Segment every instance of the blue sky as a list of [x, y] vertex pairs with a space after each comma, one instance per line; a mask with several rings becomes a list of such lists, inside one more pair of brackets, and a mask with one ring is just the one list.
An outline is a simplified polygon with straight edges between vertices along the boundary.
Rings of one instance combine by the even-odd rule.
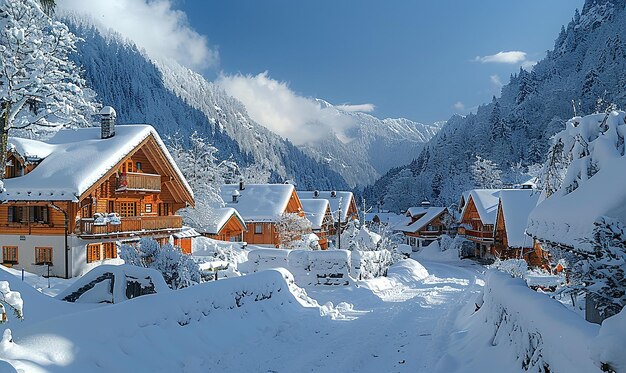
[[[518, 71], [521, 64], [541, 59], [552, 46], [561, 26], [571, 19], [576, 8], [582, 8], [584, 0], [491, 0], [469, 1], [464, 0], [412, 1], [320, 1], [306, 2], [287, 0], [278, 1], [238, 0], [221, 1], [179, 0], [172, 6], [185, 12], [190, 28], [207, 37], [209, 47], [219, 53], [219, 62], [201, 70], [211, 81], [221, 73], [228, 75], [241, 74], [254, 76], [267, 70], [267, 77], [284, 83], [298, 96], [323, 98], [335, 104], [374, 104], [375, 110], [371, 113], [379, 117], [404, 117], [425, 122], [448, 119], [453, 113], [463, 113], [499, 94], [499, 83], [507, 83], [510, 74]], [[526, 52], [525, 59], [516, 63], [479, 62], [475, 58], [493, 55], [502, 51]]]

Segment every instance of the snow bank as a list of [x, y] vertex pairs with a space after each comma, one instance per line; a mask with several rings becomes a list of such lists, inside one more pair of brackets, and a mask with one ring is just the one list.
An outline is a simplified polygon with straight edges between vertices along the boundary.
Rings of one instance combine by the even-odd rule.
[[591, 352], [593, 360], [599, 365], [605, 364], [614, 371], [619, 372], [626, 372], [626, 348], [624, 344], [626, 340], [626, 307], [620, 313], [604, 320], [602, 324], [598, 335], [591, 344]]
[[70, 302], [89, 303], [118, 303], [142, 295], [171, 291], [161, 273], [154, 269], [140, 267], [129, 265], [101, 265], [93, 269], [77, 280], [56, 296], [56, 298], [62, 300]]
[[[271, 270], [233, 279], [202, 284], [180, 290], [156, 294], [69, 315], [61, 315], [23, 329], [14, 333], [14, 342], [8, 342], [0, 348], [0, 358], [25, 371], [197, 371], [210, 371], [220, 356], [211, 353], [211, 349], [223, 344], [237, 343], [252, 347], [257, 342], [246, 342], [248, 337], [261, 338], [258, 329], [271, 328], [277, 332], [274, 338], [282, 338], [276, 326], [278, 320], [288, 323], [305, 322], [314, 323], [323, 311], [330, 316], [341, 313], [341, 307], [321, 307], [295, 284], [292, 275], [283, 270]], [[190, 362], [197, 362], [197, 368], [188, 370]]]
[[[599, 372], [599, 367], [590, 359], [589, 346], [598, 331], [598, 326], [587, 322], [558, 302], [532, 290], [521, 280], [495, 270], [488, 270], [483, 297], [477, 304], [481, 308], [470, 319], [469, 325], [463, 327], [470, 330], [466, 341], [474, 339], [471, 344], [465, 344], [466, 351], [459, 351], [459, 354], [467, 354], [473, 349], [464, 367], [468, 372], [474, 369], [485, 368], [484, 364], [491, 364], [490, 359], [517, 359], [520, 369], [536, 372], [550, 371], [555, 372]], [[476, 351], [476, 339], [489, 343], [492, 347]], [[480, 368], [472, 364], [483, 364]]]
[[411, 255], [413, 257], [417, 260], [444, 261], [459, 261], [459, 252], [456, 247], [443, 251], [441, 249], [439, 242], [435, 241], [423, 248], [418, 252]]
[[419, 282], [425, 278], [429, 276], [427, 269], [421, 264], [417, 261], [408, 259], [404, 259], [399, 261], [393, 265], [389, 267], [387, 277], [396, 279], [404, 284], [410, 285]]
[[386, 275], [389, 267], [393, 262], [393, 260], [391, 252], [387, 250], [380, 250], [376, 251], [351, 251], [351, 260], [352, 268], [351, 273], [354, 278], [363, 279], [368, 279]]

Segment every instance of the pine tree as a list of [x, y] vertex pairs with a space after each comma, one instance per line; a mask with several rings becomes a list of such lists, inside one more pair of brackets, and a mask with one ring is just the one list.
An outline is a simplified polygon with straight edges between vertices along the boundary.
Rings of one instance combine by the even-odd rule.
[[[85, 83], [79, 75], [79, 69], [68, 57], [75, 50], [76, 38], [64, 24], [52, 20], [35, 0], [0, 0], [0, 113], [2, 129], [0, 141], [0, 164], [6, 164], [7, 141], [10, 130], [28, 130], [34, 132], [64, 125], [87, 126], [95, 109], [88, 91], [84, 89]], [[0, 166], [0, 180], [5, 178], [5, 168]]]
[[[276, 227], [278, 234], [278, 239], [281, 248], [290, 249], [299, 249], [309, 246], [308, 235], [312, 234], [312, 230], [310, 221], [296, 213], [283, 213], [276, 223]], [[303, 241], [308, 244], [303, 245]]]

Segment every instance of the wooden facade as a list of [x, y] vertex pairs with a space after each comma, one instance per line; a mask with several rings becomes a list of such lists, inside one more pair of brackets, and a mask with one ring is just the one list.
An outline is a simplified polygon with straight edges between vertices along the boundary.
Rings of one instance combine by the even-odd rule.
[[[84, 246], [88, 263], [117, 257], [117, 252], [111, 246], [111, 240], [135, 239], [139, 237], [147, 236], [162, 240], [183, 227], [181, 217], [175, 214], [177, 210], [194, 204], [193, 196], [152, 134], [150, 134], [136, 147], [74, 201], [66, 201], [46, 200], [42, 197], [35, 201], [20, 201], [16, 199], [0, 205], [0, 235], [25, 237], [29, 236], [58, 237], [71, 236], [87, 242]], [[7, 167], [7, 178], [23, 176], [36, 169], [38, 162], [28, 163], [14, 154], [9, 153], [9, 161]], [[180, 246], [191, 252], [191, 238], [179, 239]], [[34, 249], [30, 247], [18, 247], [18, 251]], [[50, 250], [66, 251], [64, 247], [57, 247]], [[52, 263], [61, 267], [65, 263]]]
[[244, 234], [246, 227], [241, 221], [234, 213], [227, 221], [219, 230], [216, 234], [204, 233], [203, 236], [213, 239], [222, 241], [239, 242], [244, 241]]
[[464, 235], [469, 240], [475, 243], [475, 249], [474, 256], [483, 257], [490, 252], [494, 241], [494, 224], [484, 224], [480, 216], [472, 195], [468, 197], [467, 203], [460, 221], [459, 234]]

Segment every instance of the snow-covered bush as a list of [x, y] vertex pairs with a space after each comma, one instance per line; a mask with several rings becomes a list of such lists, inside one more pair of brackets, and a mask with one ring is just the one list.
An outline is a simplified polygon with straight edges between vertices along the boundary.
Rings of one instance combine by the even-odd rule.
[[240, 263], [248, 261], [248, 251], [241, 249], [241, 243], [233, 243], [216, 240], [201, 236], [199, 237], [193, 238], [193, 251], [192, 256], [197, 257], [204, 257], [209, 258], [212, 260], [218, 260], [227, 262], [232, 266], [236, 267]]
[[526, 261], [522, 259], [511, 259], [503, 260], [497, 259], [490, 267], [497, 269], [501, 271], [509, 274], [513, 277], [522, 278], [525, 276], [528, 271], [528, 265]]
[[167, 284], [173, 289], [178, 289], [190, 286], [201, 282], [201, 276], [198, 264], [193, 261], [190, 256], [183, 254], [180, 248], [176, 247], [168, 243], [162, 246], [155, 240], [150, 238], [142, 238], [136, 246], [126, 245], [122, 245], [120, 252], [120, 257], [125, 263], [142, 267], [156, 269], [162, 274]]
[[501, 188], [503, 184], [501, 180], [501, 172], [496, 163], [488, 159], [483, 158], [477, 155], [475, 162], [471, 165], [472, 177], [477, 188], [487, 188], [491, 189], [496, 188]]
[[9, 283], [6, 281], [0, 281], [0, 313], [2, 314], [2, 318], [0, 318], [0, 322], [6, 322], [6, 316], [5, 305], [12, 309], [18, 319], [23, 319], [23, 301], [20, 293], [15, 291], [11, 291]]

